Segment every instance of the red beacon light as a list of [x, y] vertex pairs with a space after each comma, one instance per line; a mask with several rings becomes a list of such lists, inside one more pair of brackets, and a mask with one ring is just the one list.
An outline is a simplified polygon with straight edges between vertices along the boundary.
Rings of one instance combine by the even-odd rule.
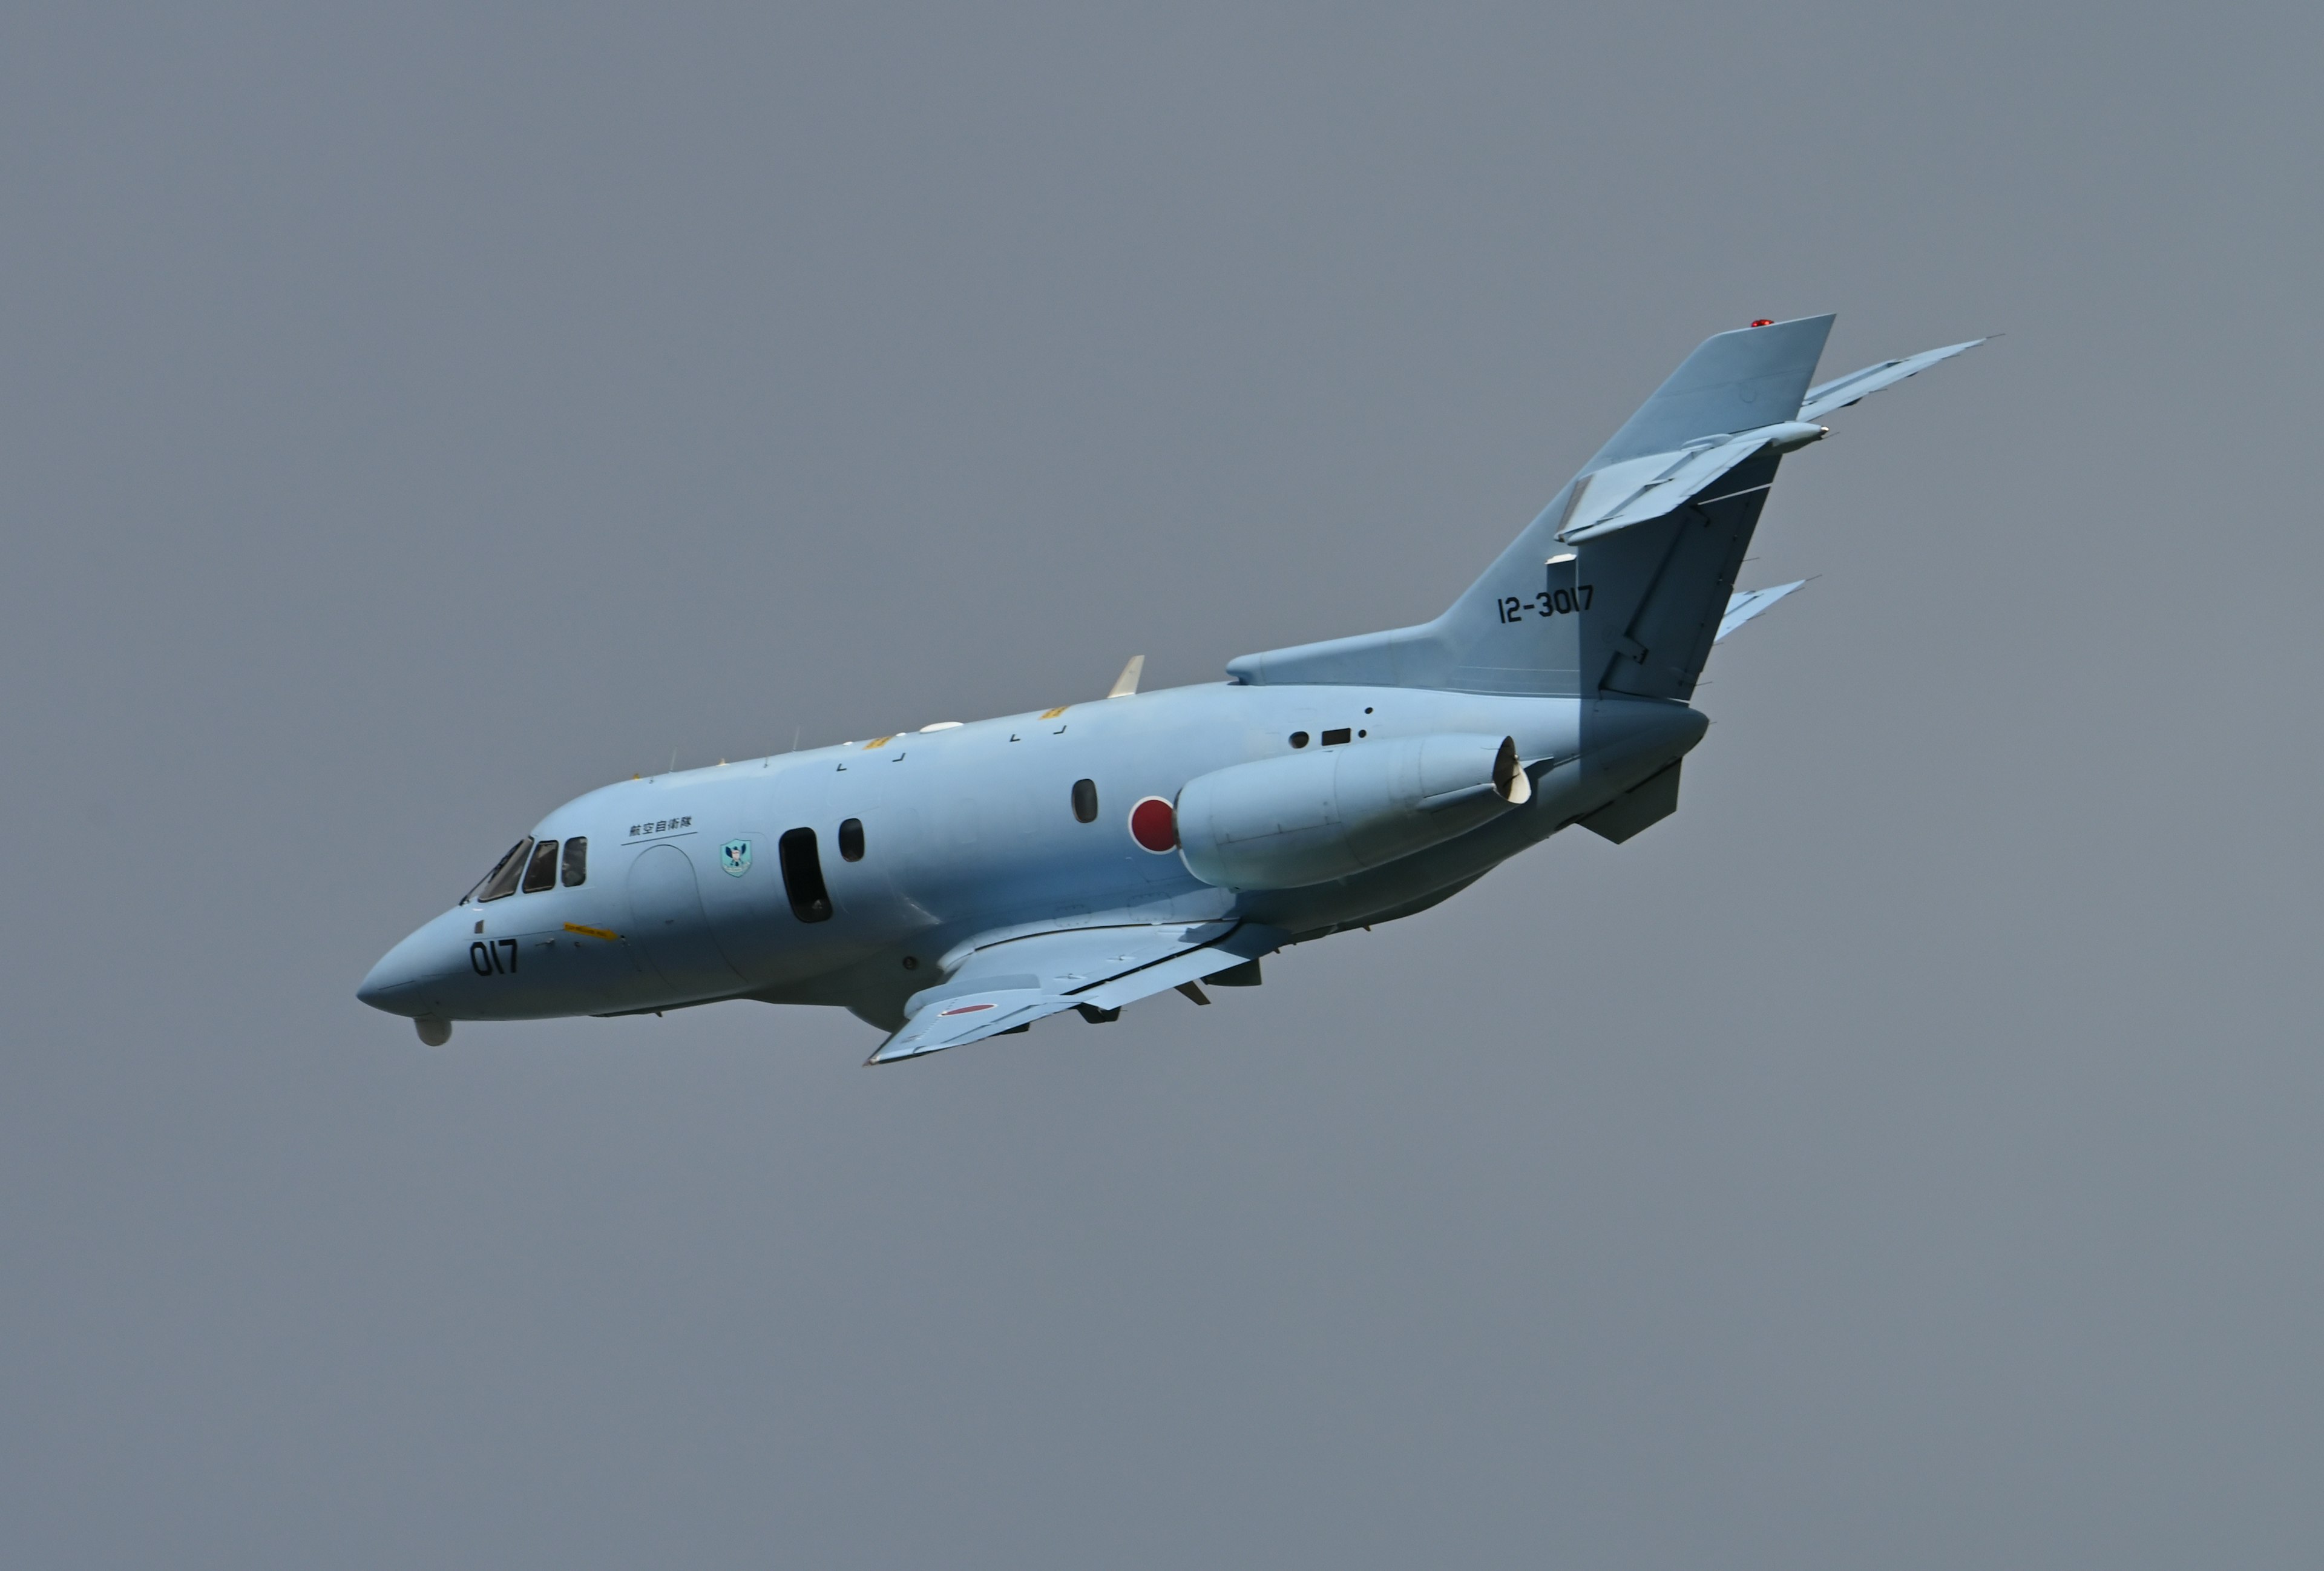
[[1754, 320], [1749, 323], [1750, 328], [1758, 328], [1774, 325], [1773, 319], [1762, 319]]

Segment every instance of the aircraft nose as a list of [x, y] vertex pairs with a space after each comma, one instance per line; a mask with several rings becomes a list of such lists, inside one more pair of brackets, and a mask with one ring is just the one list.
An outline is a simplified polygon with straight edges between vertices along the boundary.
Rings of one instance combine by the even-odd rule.
[[405, 938], [375, 964], [355, 991], [359, 1002], [384, 1012], [412, 1017], [423, 1012], [420, 993], [431, 971], [425, 960], [424, 929]]

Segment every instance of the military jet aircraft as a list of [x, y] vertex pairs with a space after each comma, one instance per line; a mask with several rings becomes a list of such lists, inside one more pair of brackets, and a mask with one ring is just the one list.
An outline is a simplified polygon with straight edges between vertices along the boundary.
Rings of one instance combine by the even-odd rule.
[[1428, 623], [1239, 657], [1225, 683], [1139, 693], [1137, 658], [1105, 698], [608, 785], [550, 811], [457, 902], [391, 949], [358, 988], [361, 1002], [413, 1020], [424, 1043], [447, 1042], [454, 1021], [639, 1014], [726, 1000], [843, 1006], [888, 1034], [869, 1063], [916, 1058], [1070, 1012], [1099, 1024], [1150, 994], [1258, 984], [1262, 958], [1285, 946], [1420, 913], [1569, 825], [1621, 843], [1676, 809], [1683, 759], [1708, 725], [1690, 702], [1712, 646], [1801, 587], [1797, 582], [1738, 594], [1734, 583], [1783, 457], [1825, 437], [1827, 415], [1983, 341], [1955, 344], [1811, 386], [1833, 318], [1756, 322], [1704, 340], [1450, 608]]

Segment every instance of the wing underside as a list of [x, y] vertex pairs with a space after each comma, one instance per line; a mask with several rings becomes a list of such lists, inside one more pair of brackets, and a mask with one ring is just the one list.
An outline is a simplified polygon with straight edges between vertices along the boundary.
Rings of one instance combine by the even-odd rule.
[[1282, 947], [1288, 935], [1255, 923], [1218, 921], [1089, 926], [1004, 938], [975, 947], [944, 981], [910, 1000], [908, 1021], [866, 1060], [870, 1064], [894, 1063], [1017, 1030], [1068, 1009], [1114, 1011], [1130, 1003], [1232, 968]]

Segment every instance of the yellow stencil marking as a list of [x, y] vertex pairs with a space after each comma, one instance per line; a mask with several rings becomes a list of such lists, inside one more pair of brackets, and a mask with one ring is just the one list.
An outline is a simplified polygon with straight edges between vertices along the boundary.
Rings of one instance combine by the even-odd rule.
[[620, 935], [611, 930], [570, 922], [563, 923], [564, 930], [610, 941], [619, 941]]
[[862, 744], [865, 750], [874, 750], [883, 746], [892, 739], [893, 734], [889, 734], [868, 741]]
[[1039, 717], [1044, 719], [1059, 717], [1065, 714], [1068, 706], [1059, 706], [1044, 712]]

